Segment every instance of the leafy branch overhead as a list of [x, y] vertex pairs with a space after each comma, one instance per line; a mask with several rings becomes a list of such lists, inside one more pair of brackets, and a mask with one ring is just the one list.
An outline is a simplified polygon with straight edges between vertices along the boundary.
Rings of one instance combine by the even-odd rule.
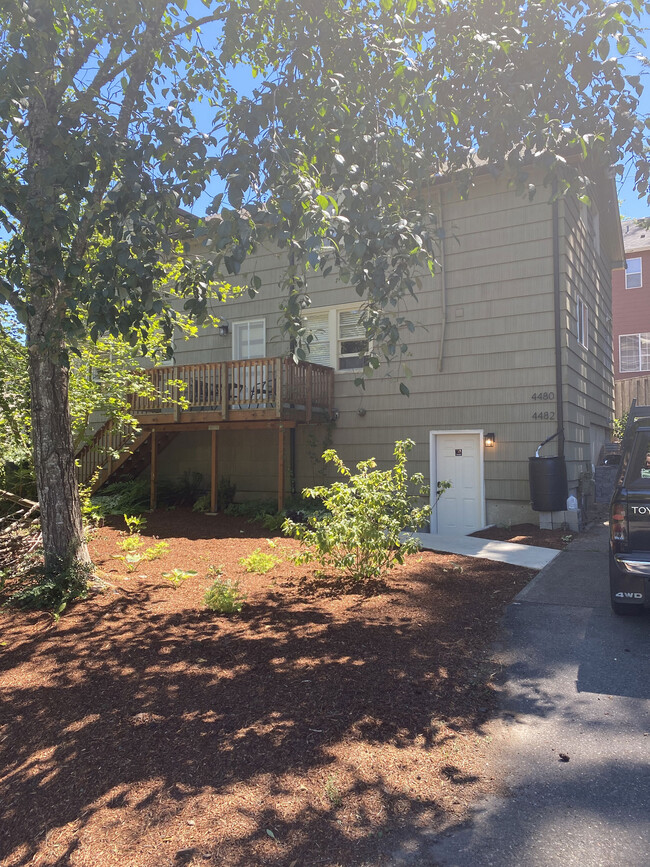
[[[0, 223], [5, 241], [0, 252], [0, 296], [24, 323], [30, 372], [34, 458], [47, 559], [54, 565], [85, 554], [75, 474], [68, 392], [68, 359], [85, 337], [121, 336], [133, 345], [146, 341], [147, 324], [155, 316], [168, 343], [181, 310], [198, 321], [209, 316], [212, 302], [230, 291], [230, 275], [240, 274], [248, 256], [261, 246], [281, 251], [286, 326], [301, 358], [313, 339], [301, 315], [311, 302], [311, 277], [336, 280], [356, 293], [370, 345], [366, 372], [407, 352], [411, 323], [403, 299], [417, 296], [434, 268], [442, 228], [436, 221], [438, 189], [431, 176], [450, 177], [463, 193], [471, 189], [474, 164], [494, 173], [504, 172], [523, 194], [532, 194], [530, 164], [538, 165], [542, 183], [588, 196], [588, 176], [628, 160], [636, 167], [638, 193], [648, 194], [647, 121], [638, 115], [639, 77], [625, 73], [620, 60], [644, 45], [639, 30], [640, 13], [650, 13], [650, 1], [537, 0], [520, 4], [487, 0], [331, 0], [295, 4], [286, 0], [143, 0], [5, 0], [0, 5]], [[206, 221], [190, 215], [216, 175], [225, 183], [225, 206], [212, 202], [220, 217]], [[259, 82], [250, 97], [241, 97], [233, 83], [236, 67], [247, 67]], [[259, 274], [248, 277], [252, 292], [262, 287]]]
[[[203, 227], [215, 249], [243, 230], [240, 257], [224, 252], [224, 264], [237, 274], [246, 252], [258, 241], [286, 250], [288, 265], [283, 276], [287, 330], [298, 339], [296, 357], [305, 358], [313, 337], [302, 319], [318, 275], [337, 273], [341, 284], [350, 284], [360, 299], [367, 336], [373, 340], [365, 373], [377, 367], [381, 358], [394, 358], [408, 352], [408, 334], [415, 327], [404, 312], [403, 298], [419, 295], [433, 269], [440, 235], [437, 179], [452, 177], [463, 195], [469, 191], [475, 166], [506, 174], [523, 195], [534, 195], [534, 179], [560, 194], [571, 188], [588, 201], [590, 175], [629, 160], [635, 165], [638, 192], [648, 195], [647, 120], [637, 115], [641, 78], [625, 73], [620, 61], [633, 47], [645, 46], [639, 30], [639, 16], [647, 4], [561, 3], [551, 0], [521, 4], [495, 4], [491, 0], [451, 2], [378, 2], [266, 5], [253, 13], [241, 8], [239, 25], [229, 37], [228, 53], [251, 65], [261, 80], [252, 96], [226, 104], [221, 117], [228, 131], [218, 168], [226, 184], [227, 209], [215, 202], [223, 217], [216, 234]], [[275, 34], [274, 44], [261, 47], [258, 36], [266, 27]]]

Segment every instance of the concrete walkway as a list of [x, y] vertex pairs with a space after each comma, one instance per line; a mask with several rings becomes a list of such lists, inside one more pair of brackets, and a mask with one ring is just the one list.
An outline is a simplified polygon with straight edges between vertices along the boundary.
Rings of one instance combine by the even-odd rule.
[[487, 730], [494, 740], [487, 774], [503, 783], [503, 794], [477, 803], [468, 822], [439, 836], [415, 831], [397, 845], [390, 863], [415, 867], [644, 867], [650, 866], [650, 616], [616, 617], [609, 607], [607, 551], [607, 527], [600, 523], [581, 535], [528, 585], [506, 610], [504, 642], [498, 654], [504, 673], [500, 715]]
[[500, 541], [487, 540], [470, 536], [449, 536], [418, 532], [417, 536], [423, 549], [472, 557], [477, 557], [529, 568], [540, 570], [553, 560], [560, 552], [557, 550]]

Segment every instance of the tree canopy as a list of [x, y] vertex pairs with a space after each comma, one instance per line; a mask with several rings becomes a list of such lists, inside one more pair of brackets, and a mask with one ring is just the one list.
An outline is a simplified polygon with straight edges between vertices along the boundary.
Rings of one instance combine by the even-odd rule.
[[[334, 269], [359, 295], [368, 337], [375, 338], [370, 367], [401, 352], [410, 323], [402, 313], [401, 299], [418, 291], [417, 275], [424, 266], [434, 270], [438, 230], [428, 193], [432, 174], [451, 174], [462, 189], [469, 190], [475, 161], [507, 174], [526, 194], [533, 194], [527, 168], [532, 158], [560, 193], [571, 187], [586, 196], [591, 168], [635, 162], [640, 195], [648, 191], [647, 121], [637, 115], [641, 81], [623, 69], [621, 59], [642, 42], [638, 18], [650, 5], [639, 0], [612, 3], [578, 0], [321, 0], [295, 4], [286, 0], [93, 0], [0, 0], [0, 222], [8, 240], [0, 253], [0, 295], [25, 325], [30, 368], [34, 454], [46, 546], [61, 559], [82, 548], [68, 397], [68, 357], [86, 336], [121, 335], [135, 344], [153, 315], [169, 337], [179, 305], [199, 320], [260, 241], [286, 250], [285, 288], [287, 328], [298, 338], [297, 356], [309, 341], [300, 313], [310, 302], [307, 281], [310, 272]], [[192, 209], [216, 173], [225, 183], [225, 198], [212, 202], [220, 220], [189, 220], [181, 209]], [[250, 97], [242, 98], [233, 83], [233, 69], [245, 64], [260, 83]], [[199, 129], [195, 114], [202, 100], [210, 115], [208, 129]], [[189, 238], [199, 238], [210, 256], [197, 256]], [[249, 287], [257, 292], [262, 281], [252, 272]], [[175, 259], [173, 274], [164, 265]]]

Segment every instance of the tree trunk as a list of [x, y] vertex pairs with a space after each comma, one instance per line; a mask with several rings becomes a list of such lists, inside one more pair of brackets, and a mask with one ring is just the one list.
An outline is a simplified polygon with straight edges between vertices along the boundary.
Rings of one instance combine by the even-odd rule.
[[42, 63], [30, 86], [27, 131], [28, 139], [27, 196], [21, 216], [29, 259], [29, 276], [27, 328], [31, 394], [32, 433], [34, 464], [40, 509], [46, 571], [59, 571], [75, 561], [90, 562], [83, 532], [68, 396], [69, 374], [65, 341], [68, 297], [66, 293], [64, 251], [68, 241], [64, 200], [65, 175], [63, 149], [55, 143], [66, 133], [58, 128], [59, 98], [57, 88], [57, 58], [53, 47], [56, 43], [53, 7], [45, 3], [40, 25], [35, 34], [34, 51], [50, 61]]
[[30, 378], [32, 401], [32, 430], [34, 463], [40, 508], [46, 571], [56, 571], [75, 561], [90, 562], [83, 531], [68, 399], [68, 369], [33, 344], [30, 348]]

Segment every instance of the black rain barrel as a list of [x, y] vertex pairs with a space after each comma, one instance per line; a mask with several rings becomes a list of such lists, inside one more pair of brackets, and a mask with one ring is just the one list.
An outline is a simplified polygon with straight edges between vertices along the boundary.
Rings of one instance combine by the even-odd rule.
[[529, 457], [529, 479], [532, 510], [547, 512], [565, 510], [568, 493], [567, 471], [564, 456], [555, 456], [551, 457]]

